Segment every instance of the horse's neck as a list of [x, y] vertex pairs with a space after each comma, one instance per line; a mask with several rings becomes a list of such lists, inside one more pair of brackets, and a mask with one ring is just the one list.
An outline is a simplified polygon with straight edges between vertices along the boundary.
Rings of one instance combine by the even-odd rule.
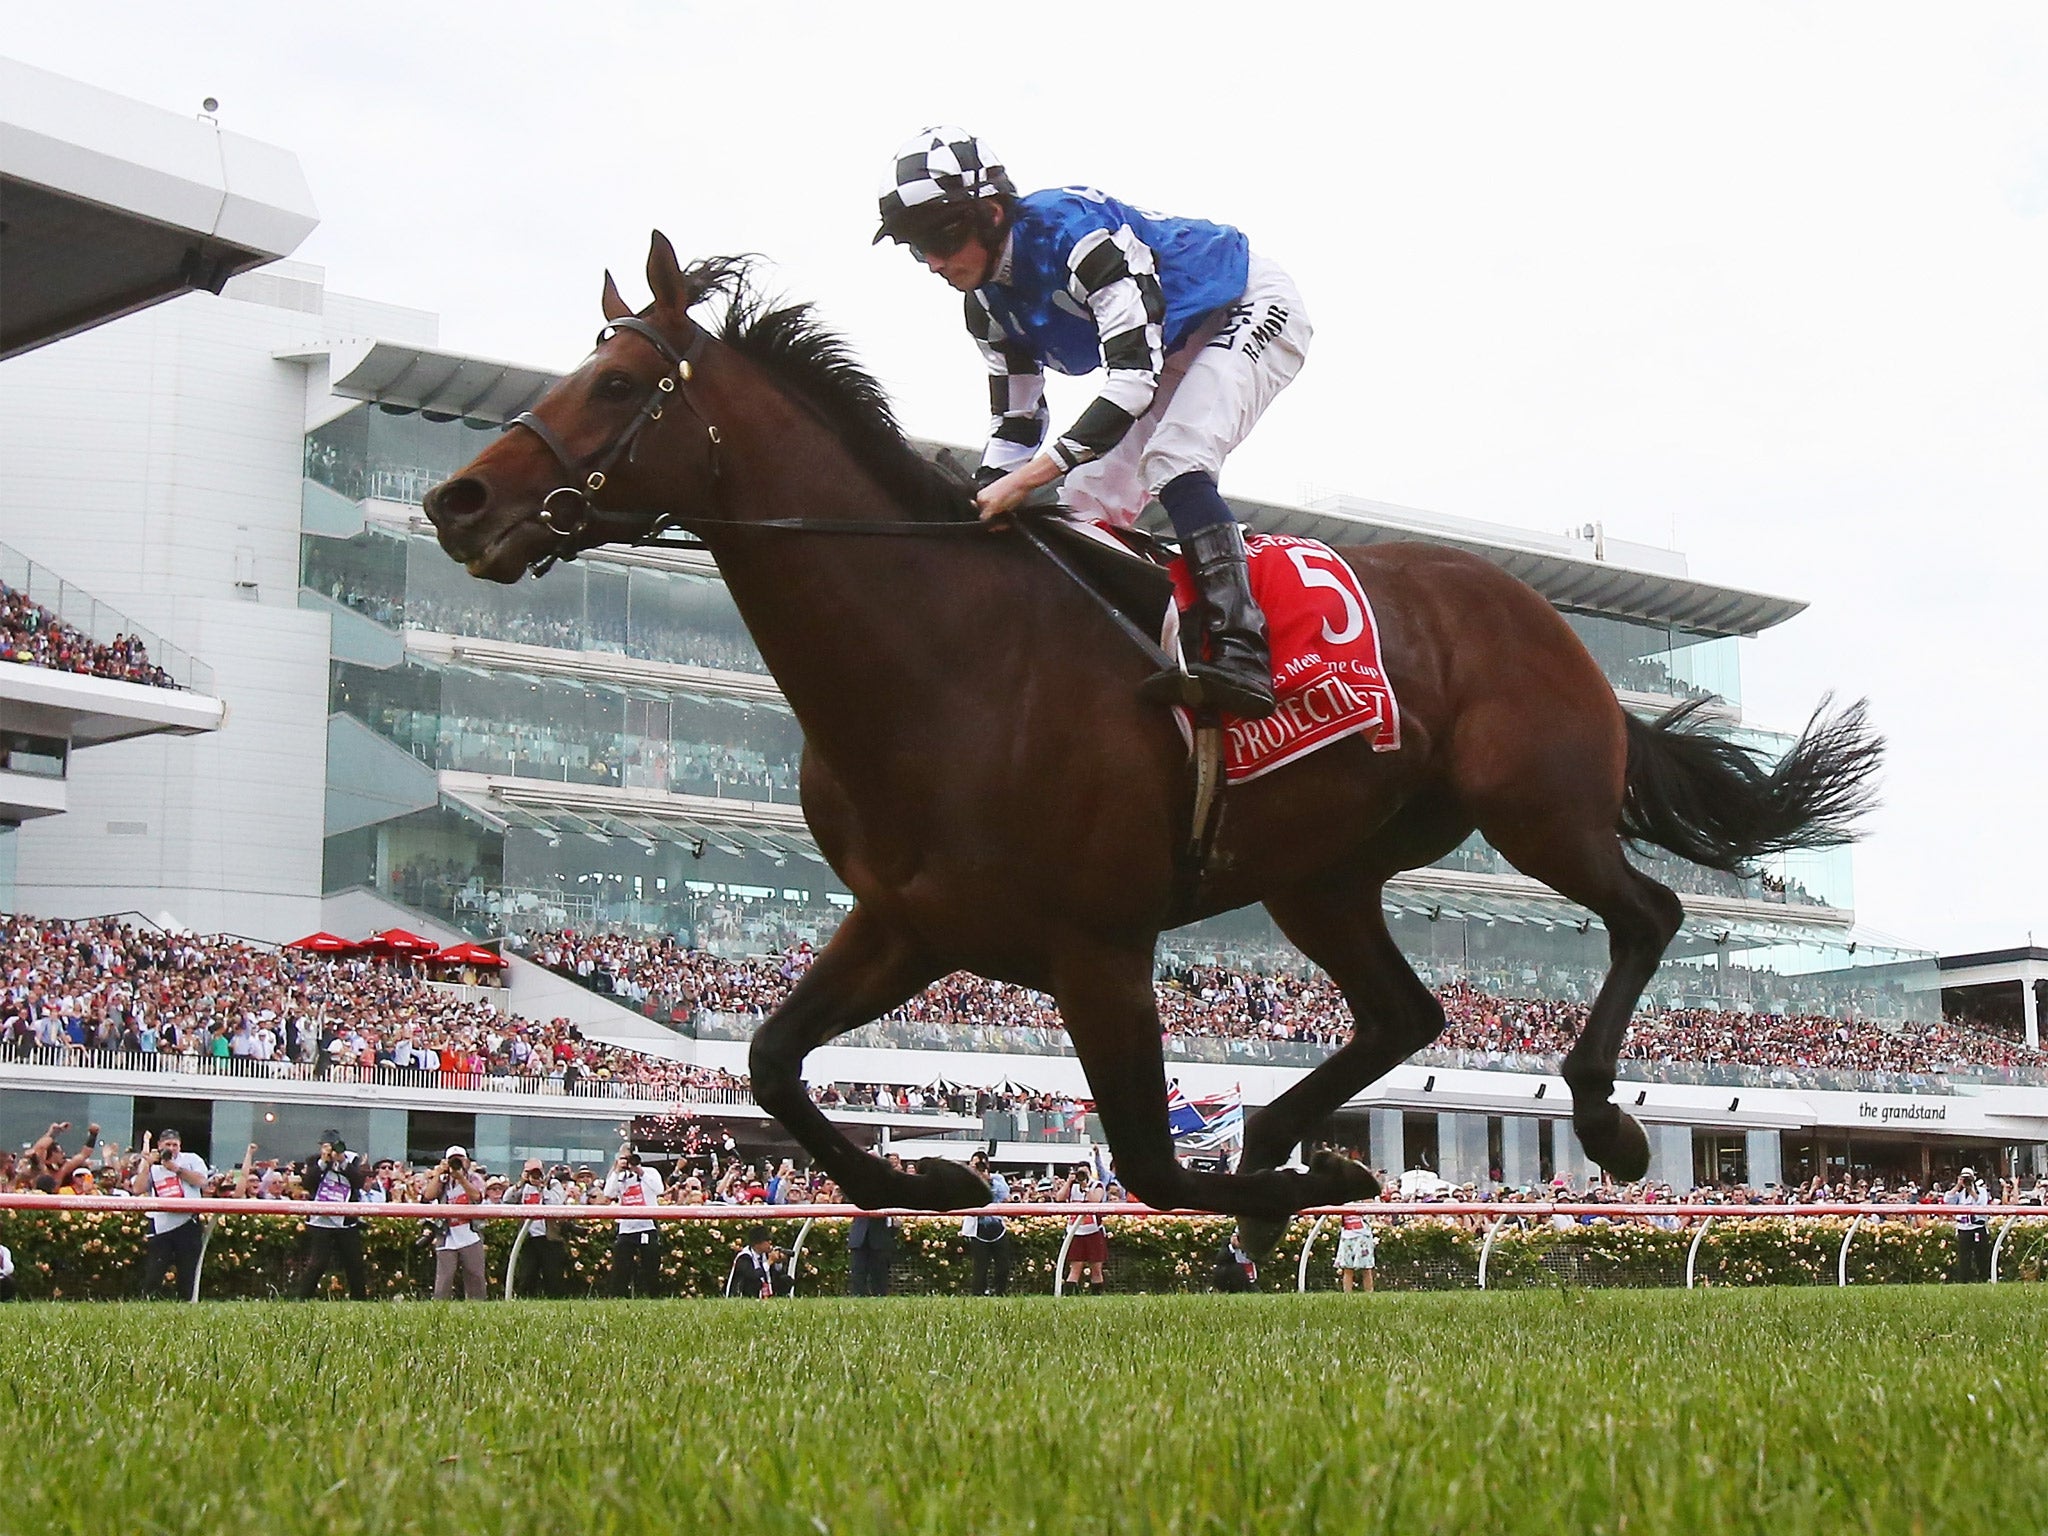
[[[983, 585], [956, 579], [972, 534], [888, 537], [806, 532], [716, 532], [709, 539], [734, 602], [811, 743], [838, 759], [840, 746], [870, 754], [893, 729], [925, 733], [960, 691], [959, 672], [1004, 617], [988, 611]], [[905, 514], [827, 430], [786, 406], [787, 420], [752, 420], [732, 444], [729, 500], [721, 514], [745, 521], [774, 518], [890, 522]]]

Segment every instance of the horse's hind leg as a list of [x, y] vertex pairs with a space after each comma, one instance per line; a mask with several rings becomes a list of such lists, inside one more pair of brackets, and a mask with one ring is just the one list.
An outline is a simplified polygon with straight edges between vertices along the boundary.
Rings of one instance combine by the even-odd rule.
[[1595, 912], [1609, 931], [1611, 964], [1582, 1033], [1564, 1059], [1561, 1072], [1573, 1095], [1575, 1130], [1588, 1155], [1618, 1179], [1630, 1183], [1647, 1173], [1650, 1148], [1639, 1122], [1611, 1101], [1616, 1065], [1635, 1007], [1681, 922], [1684, 911], [1676, 895], [1629, 864], [1618, 835], [1610, 828], [1591, 829], [1554, 823], [1511, 824], [1489, 828], [1481, 821], [1490, 841], [1517, 869]]
[[988, 1187], [962, 1165], [940, 1161], [915, 1175], [901, 1173], [847, 1139], [810, 1098], [800, 1075], [808, 1051], [896, 1006], [935, 979], [935, 965], [857, 906], [785, 1001], [756, 1031], [748, 1056], [751, 1086], [756, 1102], [782, 1123], [841, 1187], [851, 1201], [871, 1209], [893, 1206], [928, 1209], [954, 1209], [986, 1203]]
[[1179, 1165], [1168, 1120], [1167, 1091], [1149, 949], [1110, 948], [1079, 939], [1054, 959], [1053, 971], [1056, 999], [1086, 1074], [1124, 1186], [1156, 1209], [1197, 1208], [1280, 1221], [1307, 1205], [1338, 1204], [1369, 1196], [1376, 1188], [1368, 1172], [1347, 1161], [1322, 1165], [1308, 1172], [1262, 1171], [1251, 1174], [1196, 1173]]
[[[1345, 996], [1355, 1022], [1352, 1038], [1278, 1098], [1248, 1116], [1240, 1173], [1272, 1168], [1343, 1104], [1441, 1034], [1446, 1019], [1441, 1003], [1411, 968], [1387, 929], [1380, 898], [1386, 874], [1344, 869], [1267, 900], [1268, 909], [1291, 942], [1326, 971]], [[1282, 1228], [1276, 1223], [1247, 1229], [1243, 1234], [1255, 1253], [1268, 1250]]]

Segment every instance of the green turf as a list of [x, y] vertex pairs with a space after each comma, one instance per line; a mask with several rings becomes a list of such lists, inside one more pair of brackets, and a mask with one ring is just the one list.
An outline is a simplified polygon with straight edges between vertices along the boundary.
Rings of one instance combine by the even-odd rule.
[[20, 1306], [1, 1309], [0, 1531], [93, 1533], [904, 1531], [1474, 1533], [1904, 1532], [2036, 1536], [2048, 1529], [2048, 1286], [1982, 1288], [1292, 1297], [622, 1303]]

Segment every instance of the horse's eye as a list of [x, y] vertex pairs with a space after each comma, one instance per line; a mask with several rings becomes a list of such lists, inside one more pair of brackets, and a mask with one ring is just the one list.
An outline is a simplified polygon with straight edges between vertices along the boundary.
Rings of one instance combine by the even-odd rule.
[[598, 381], [595, 392], [599, 399], [614, 402], [628, 400], [636, 393], [637, 385], [631, 376], [622, 372], [609, 372]]

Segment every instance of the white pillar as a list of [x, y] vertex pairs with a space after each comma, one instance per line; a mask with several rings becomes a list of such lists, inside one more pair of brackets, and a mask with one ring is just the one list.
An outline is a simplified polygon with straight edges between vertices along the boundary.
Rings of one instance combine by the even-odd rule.
[[1511, 1187], [1534, 1186], [1540, 1181], [1540, 1143], [1539, 1122], [1536, 1118], [1524, 1116], [1509, 1116], [1503, 1119], [1503, 1179]]
[[2030, 1050], [2038, 1050], [2040, 1046], [2040, 1032], [2039, 1009], [2036, 988], [2037, 980], [2033, 964], [2028, 960], [2021, 965], [2024, 1035], [2025, 1043]]
[[1695, 1184], [1692, 1128], [1682, 1125], [1652, 1125], [1645, 1126], [1651, 1149], [1649, 1176], [1655, 1182], [1667, 1184], [1681, 1197], [1689, 1193]]
[[1750, 1189], [1761, 1190], [1772, 1184], [1783, 1185], [1782, 1145], [1781, 1134], [1777, 1129], [1752, 1129], [1745, 1132], [1746, 1183]]
[[1386, 1174], [1389, 1180], [1397, 1180], [1405, 1168], [1404, 1131], [1403, 1112], [1397, 1108], [1376, 1108], [1369, 1111], [1368, 1128], [1368, 1157], [1374, 1169]]
[[1459, 1112], [1439, 1112], [1437, 1116], [1439, 1163], [1438, 1175], [1454, 1184], [1484, 1186], [1489, 1172], [1488, 1155], [1487, 1117], [1482, 1114]]

